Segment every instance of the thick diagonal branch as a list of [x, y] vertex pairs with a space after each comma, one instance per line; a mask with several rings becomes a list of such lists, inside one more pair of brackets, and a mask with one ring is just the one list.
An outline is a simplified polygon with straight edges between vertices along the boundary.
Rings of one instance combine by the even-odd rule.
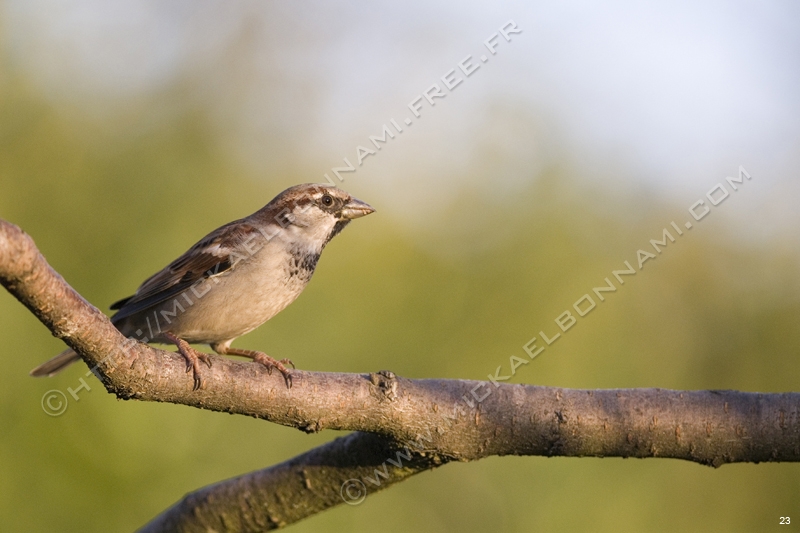
[[[287, 389], [281, 376], [268, 376], [262, 366], [215, 357], [213, 367], [205, 372], [206, 387], [196, 392], [180, 356], [123, 338], [103, 313], [85, 301], [49, 266], [28, 235], [10, 223], [0, 220], [0, 282], [52, 331], [81, 355], [110, 391], [121, 398], [178, 403], [206, 409], [243, 414], [310, 431], [327, 428], [371, 432], [385, 449], [412, 449], [410, 464], [421, 470], [451, 460], [473, 460], [492, 455], [526, 455], [672, 457], [715, 466], [730, 462], [800, 461], [800, 393], [762, 394], [728, 391], [673, 391], [657, 389], [576, 390], [463, 380], [407, 380], [386, 372], [363, 375], [295, 371], [293, 389]], [[311, 514], [328, 505], [318, 495], [339, 491], [338, 483], [374, 466], [374, 457], [368, 454], [343, 467], [332, 477], [309, 482], [316, 488], [270, 505], [264, 511], [272, 523], [290, 523], [289, 508], [307, 508]], [[341, 444], [332, 443], [265, 472], [250, 474], [266, 487], [284, 487], [277, 476], [291, 465], [303, 467], [323, 457], [343, 459]], [[236, 493], [226, 482], [202, 494]], [[206, 510], [213, 498], [202, 496]], [[368, 438], [355, 436], [354, 443]]]

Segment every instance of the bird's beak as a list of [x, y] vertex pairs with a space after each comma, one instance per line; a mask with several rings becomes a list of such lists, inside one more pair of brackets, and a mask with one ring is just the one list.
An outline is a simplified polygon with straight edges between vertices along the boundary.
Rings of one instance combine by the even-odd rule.
[[376, 210], [368, 204], [352, 197], [349, 202], [344, 206], [341, 212], [341, 216], [343, 219], [350, 220], [362, 217], [374, 212]]

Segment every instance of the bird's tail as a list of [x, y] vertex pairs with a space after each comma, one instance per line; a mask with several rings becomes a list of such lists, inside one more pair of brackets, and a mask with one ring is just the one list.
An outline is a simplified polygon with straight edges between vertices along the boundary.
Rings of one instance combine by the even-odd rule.
[[36, 377], [53, 376], [74, 362], [80, 360], [80, 356], [72, 349], [68, 349], [30, 371], [30, 375]]

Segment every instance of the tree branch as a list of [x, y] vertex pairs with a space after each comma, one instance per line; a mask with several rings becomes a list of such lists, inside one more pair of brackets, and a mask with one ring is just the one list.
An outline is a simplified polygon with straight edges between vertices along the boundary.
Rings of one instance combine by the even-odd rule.
[[346, 374], [294, 371], [293, 388], [288, 390], [280, 376], [268, 376], [263, 366], [214, 357], [214, 366], [204, 372], [206, 387], [195, 392], [181, 356], [124, 338], [103, 313], [84, 300], [48, 265], [31, 238], [14, 225], [0, 219], [0, 283], [83, 358], [108, 390], [120, 398], [172, 402], [206, 409], [247, 415], [312, 432], [327, 428], [363, 431], [334, 441], [280, 465], [208, 487], [190, 495], [151, 524], [146, 531], [207, 529], [235, 524], [239, 530], [252, 531], [288, 524], [348, 499], [341, 491], [346, 480], [377, 479], [375, 468], [387, 473], [372, 490], [383, 488], [410, 475], [453, 460], [470, 461], [493, 455], [671, 457], [716, 466], [732, 462], [800, 461], [800, 393], [763, 394], [728, 391], [674, 391], [658, 389], [577, 390], [464, 380], [408, 380], [386, 371], [372, 374]]
[[[313, 449], [284, 463], [209, 486], [189, 494], [141, 529], [140, 533], [229, 531], [256, 532], [280, 528], [345, 502], [352, 505], [359, 505], [370, 493], [387, 488], [415, 474], [445, 464], [438, 456], [412, 452], [388, 439], [375, 434], [356, 432]], [[396, 467], [386, 459], [402, 466]]]

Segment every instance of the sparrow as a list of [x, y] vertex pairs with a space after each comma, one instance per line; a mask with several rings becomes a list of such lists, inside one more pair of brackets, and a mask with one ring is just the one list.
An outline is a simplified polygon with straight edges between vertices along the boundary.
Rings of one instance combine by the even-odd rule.
[[[224, 225], [208, 234], [166, 267], [144, 281], [134, 294], [113, 304], [111, 322], [125, 336], [146, 343], [175, 344], [186, 362], [186, 372], [193, 372], [193, 390], [204, 386], [200, 361], [211, 367], [210, 356], [193, 348], [190, 344], [208, 344], [217, 354], [244, 356], [265, 366], [270, 374], [273, 367], [282, 373], [288, 388], [292, 385], [291, 373], [285, 365], [295, 366], [289, 359], [277, 360], [260, 351], [230, 347], [235, 339], [255, 329], [284, 309], [298, 297], [310, 280], [325, 246], [353, 220], [375, 212], [372, 207], [337, 188], [321, 184], [303, 184], [286, 189], [261, 209], [251, 215]], [[31, 376], [52, 376], [81, 357], [73, 350], [69, 349], [32, 370]]]

